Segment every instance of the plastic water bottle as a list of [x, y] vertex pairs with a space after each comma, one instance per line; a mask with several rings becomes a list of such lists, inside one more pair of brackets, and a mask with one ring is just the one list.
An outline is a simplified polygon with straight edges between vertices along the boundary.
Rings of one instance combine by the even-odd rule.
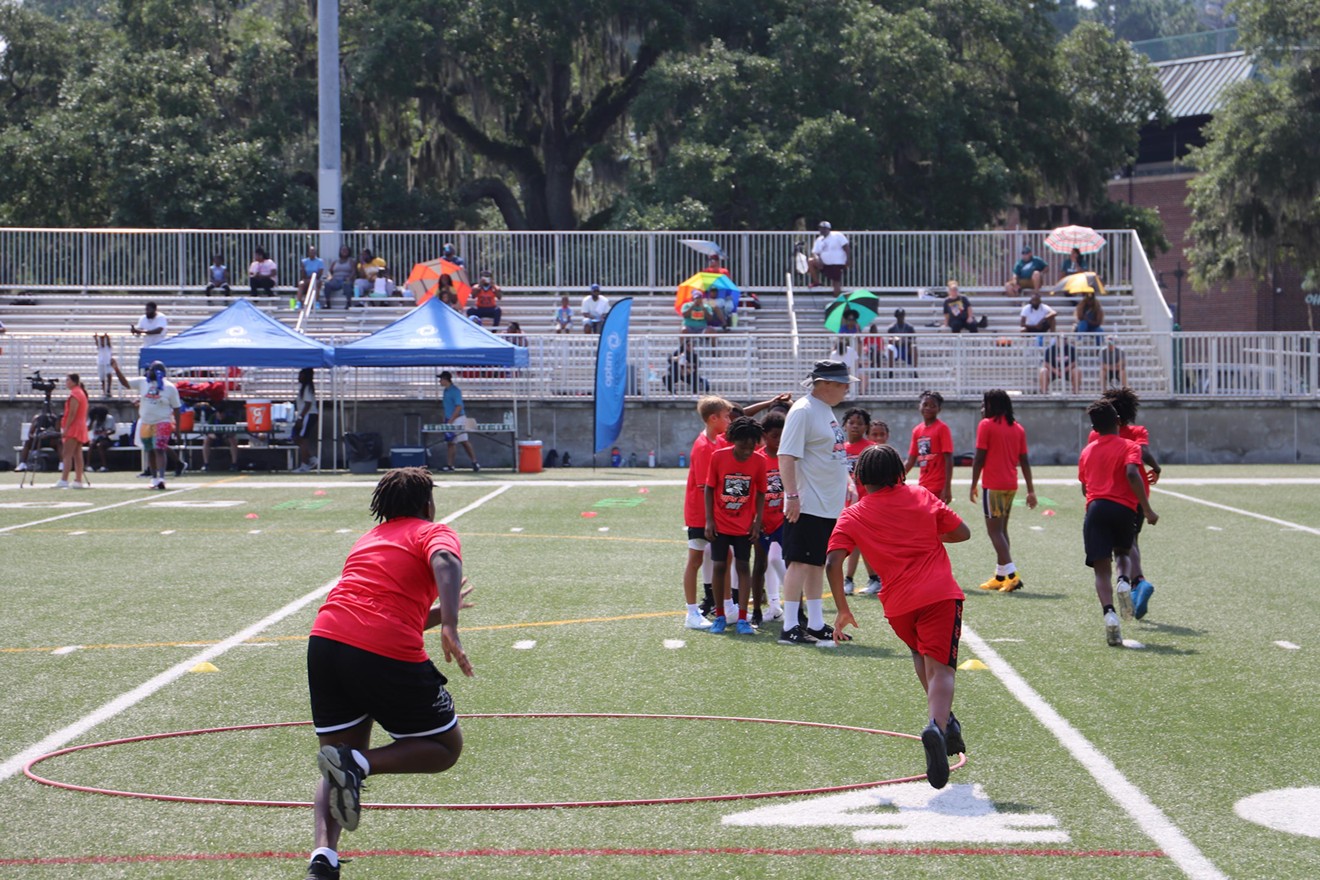
[[680, 453], [678, 457], [678, 466], [681, 468], [687, 468], [687, 463], [686, 456]]
[[656, 468], [656, 455], [654, 450], [650, 450], [648, 457], [648, 468]]

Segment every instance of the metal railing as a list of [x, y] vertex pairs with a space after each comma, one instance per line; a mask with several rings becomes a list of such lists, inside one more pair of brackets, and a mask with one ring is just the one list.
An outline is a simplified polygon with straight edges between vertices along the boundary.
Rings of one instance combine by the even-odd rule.
[[[1052, 343], [1073, 347], [1080, 375], [1076, 392], [1066, 375], [1048, 382], [1044, 395], [1093, 399], [1107, 385], [1105, 343], [1111, 340], [1123, 354], [1127, 384], [1149, 399], [1315, 399], [1320, 390], [1320, 333], [1127, 333], [1105, 335], [1015, 335], [926, 333], [914, 337], [915, 356], [909, 364], [880, 337], [858, 337], [852, 360], [859, 378], [858, 397], [873, 399], [912, 399], [923, 388], [935, 388], [951, 399], [975, 399], [989, 388], [1004, 388], [1026, 396], [1041, 396], [1040, 368]], [[690, 399], [701, 393], [719, 394], [741, 402], [763, 399], [785, 391], [798, 392], [813, 363], [833, 352], [837, 337], [819, 333], [798, 334], [796, 351], [789, 333], [688, 335], [638, 334], [629, 338], [630, 400]], [[591, 335], [528, 334], [529, 367], [522, 370], [452, 367], [468, 398], [547, 401], [592, 397], [597, 339]], [[0, 399], [38, 400], [26, 377], [39, 368], [48, 379], [75, 372], [97, 393], [95, 351], [91, 339], [62, 334], [0, 336]], [[333, 384], [348, 399], [408, 399], [438, 404], [440, 395], [435, 366], [392, 368], [337, 368], [333, 379], [319, 370], [318, 384], [326, 394]], [[297, 390], [296, 369], [244, 369], [234, 394], [245, 398], [291, 399]], [[115, 353], [127, 373], [134, 374], [140, 345], [134, 337], [112, 337]], [[693, 345], [697, 362], [695, 386], [689, 375], [671, 372], [671, 357], [687, 344]], [[224, 370], [175, 370], [175, 378], [200, 381], [224, 378]], [[1162, 353], [1167, 348], [1173, 368], [1165, 368]]]

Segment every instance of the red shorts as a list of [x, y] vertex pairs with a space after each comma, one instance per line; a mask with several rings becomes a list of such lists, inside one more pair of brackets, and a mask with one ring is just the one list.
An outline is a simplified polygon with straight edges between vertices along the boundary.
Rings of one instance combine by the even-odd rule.
[[143, 448], [149, 451], [153, 449], [164, 450], [168, 449], [173, 431], [173, 422], [162, 422], [158, 423], [142, 423], [140, 435]]
[[888, 618], [888, 622], [895, 633], [913, 652], [929, 657], [947, 666], [956, 667], [961, 630], [963, 600], [946, 599], [924, 606], [908, 613]]

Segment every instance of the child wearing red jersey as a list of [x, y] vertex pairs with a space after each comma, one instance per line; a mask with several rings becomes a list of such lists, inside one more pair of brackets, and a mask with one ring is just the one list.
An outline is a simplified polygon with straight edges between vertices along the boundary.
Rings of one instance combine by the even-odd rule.
[[[708, 568], [703, 568], [703, 564], [709, 557], [708, 541], [705, 536], [705, 481], [712, 453], [725, 444], [724, 435], [729, 426], [731, 405], [728, 401], [718, 397], [709, 396], [699, 399], [697, 411], [705, 427], [694, 441], [690, 455], [684, 506], [684, 517], [688, 540], [687, 560], [683, 578], [683, 586], [687, 612], [684, 625], [690, 629], [703, 629], [711, 626], [702, 613], [714, 608], [711, 579]], [[703, 580], [705, 591], [705, 607], [697, 606], [696, 589], [698, 572], [708, 572]]]
[[[874, 445], [875, 441], [869, 438], [872, 420], [868, 411], [858, 408], [852, 408], [845, 413], [843, 423], [845, 435], [845, 450], [850, 478], [849, 495], [846, 503], [850, 505], [867, 493], [865, 489], [855, 475], [856, 462], [862, 451]], [[844, 590], [846, 595], [853, 595], [855, 591], [854, 579], [861, 559], [860, 551], [854, 551], [849, 557], [845, 567]], [[881, 584], [880, 579], [868, 567], [868, 582], [861, 592], [862, 595], [873, 595], [879, 592]], [[887, 427], [885, 433], [887, 441]]]
[[[1116, 592], [1120, 614], [1126, 619], [1142, 619], [1146, 615], [1155, 587], [1144, 575], [1139, 539], [1144, 519], [1139, 508], [1135, 517], [1135, 533], [1130, 553], [1116, 561], [1118, 573]], [[1149, 497], [1151, 487], [1158, 481], [1162, 468], [1151, 451], [1148, 432], [1143, 426], [1135, 424], [1139, 405], [1138, 394], [1129, 388], [1107, 389], [1101, 397], [1113, 405], [1119, 419], [1119, 436], [1138, 444], [1141, 451], [1143, 480]], [[1097, 433], [1093, 430], [1088, 438], [1088, 443], [1097, 438]]]
[[[762, 426], [751, 418], [741, 417], [733, 421], [725, 435], [729, 445], [713, 452], [705, 482], [706, 537], [710, 544], [713, 563], [713, 591], [717, 611], [726, 610], [725, 600], [728, 596], [728, 557], [731, 549], [740, 584], [752, 584], [749, 566], [751, 543], [759, 537], [767, 488], [765, 457], [755, 454], [762, 437]], [[747, 618], [747, 607], [750, 590], [744, 589], [738, 598], [736, 631], [740, 634], [753, 634], [753, 629]], [[725, 614], [720, 612], [710, 627], [711, 633], [723, 633], [728, 623]]]
[[[464, 744], [447, 681], [424, 652], [423, 631], [439, 626], [445, 660], [455, 662], [466, 677], [474, 674], [458, 635], [458, 611], [466, 606], [459, 539], [448, 526], [436, 523], [431, 475], [424, 468], [403, 468], [390, 471], [376, 486], [370, 511], [381, 523], [357, 541], [350, 552], [338, 582], [318, 612], [307, 645], [307, 668], [313, 724], [321, 746], [317, 761], [323, 775], [315, 796], [314, 849], [308, 870], [308, 878], [339, 878], [337, 845], [342, 830], [354, 830], [359, 823], [361, 783], [369, 773], [439, 773], [455, 765]], [[377, 723], [394, 739], [390, 745], [369, 748], [373, 723]]]
[[1090, 405], [1086, 412], [1098, 437], [1084, 448], [1079, 459], [1078, 475], [1086, 501], [1086, 512], [1083, 529], [1086, 565], [1093, 568], [1096, 593], [1102, 607], [1107, 644], [1120, 647], [1122, 640], [1119, 619], [1113, 604], [1111, 557], [1121, 558], [1129, 552], [1135, 535], [1135, 516], [1142, 511], [1147, 522], [1154, 526], [1158, 519], [1150, 504], [1140, 469], [1141, 455], [1137, 443], [1119, 437], [1119, 418], [1112, 404], [1104, 399]]
[[1014, 591], [1024, 586], [1012, 559], [1007, 527], [1018, 484], [1017, 471], [1020, 466], [1027, 488], [1026, 505], [1033, 510], [1037, 503], [1029, 460], [1025, 430], [1014, 418], [1012, 402], [1006, 391], [994, 388], [983, 395], [982, 418], [977, 428], [976, 449], [971, 476], [970, 499], [975, 504], [978, 499], [978, 486], [984, 470], [984, 494], [982, 505], [988, 534], [997, 554], [995, 576], [978, 586], [983, 590]]
[[865, 450], [859, 458], [856, 473], [869, 492], [858, 504], [844, 509], [831, 534], [826, 562], [827, 576], [838, 612], [834, 627], [835, 639], [839, 641], [847, 625], [857, 626], [844, 594], [841, 576], [843, 561], [854, 548], [859, 548], [869, 565], [882, 576], [885, 586], [880, 598], [892, 629], [910, 649], [916, 674], [927, 696], [929, 723], [921, 735], [926, 757], [928, 782], [937, 789], [945, 787], [949, 772], [948, 757], [965, 751], [961, 727], [951, 711], [964, 595], [953, 576], [949, 557], [942, 544], [968, 541], [971, 531], [958, 515], [926, 489], [904, 484], [904, 463], [898, 452], [886, 444]]
[[919, 409], [923, 422], [913, 427], [908, 457], [905, 466], [908, 472], [915, 466], [919, 469], [919, 483], [946, 504], [950, 504], [954, 449], [950, 429], [939, 417], [944, 400], [938, 391], [925, 390], [919, 396]]
[[752, 624], [757, 627], [763, 622], [762, 605], [766, 599], [765, 617], [772, 621], [783, 617], [780, 599], [780, 586], [786, 573], [782, 550], [783, 524], [783, 488], [779, 470], [778, 457], [779, 444], [784, 425], [784, 413], [772, 410], [761, 420], [763, 446], [756, 453], [766, 459], [767, 485], [761, 532], [756, 543], [756, 552], [752, 572], [753, 609]]

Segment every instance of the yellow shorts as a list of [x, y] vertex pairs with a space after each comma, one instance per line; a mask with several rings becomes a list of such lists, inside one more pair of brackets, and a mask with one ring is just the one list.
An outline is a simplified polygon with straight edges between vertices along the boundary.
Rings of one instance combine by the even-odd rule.
[[1016, 495], [1016, 490], [982, 490], [982, 497], [983, 512], [986, 518], [992, 518], [1009, 519], [1012, 505]]

